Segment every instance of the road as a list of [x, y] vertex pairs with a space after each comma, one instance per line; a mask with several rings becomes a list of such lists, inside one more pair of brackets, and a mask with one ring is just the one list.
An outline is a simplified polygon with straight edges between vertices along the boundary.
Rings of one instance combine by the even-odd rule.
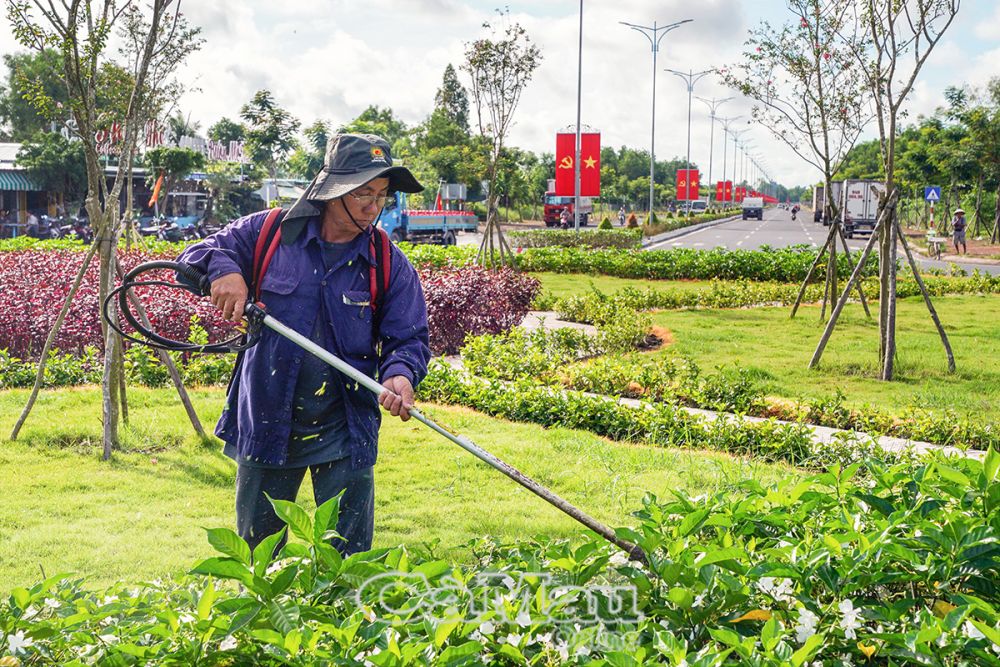
[[[825, 241], [830, 228], [813, 222], [808, 210], [793, 221], [789, 211], [772, 208], [766, 208], [763, 221], [736, 219], [650, 245], [645, 249], [660, 249], [678, 247], [701, 249], [713, 249], [717, 247], [753, 250], [765, 245], [773, 247], [782, 247], [804, 243], [819, 248]], [[969, 262], [954, 262], [970, 273], [977, 269], [984, 273], [1000, 274], [1000, 265]], [[952, 262], [931, 260], [917, 256], [916, 261], [922, 269], [938, 268], [947, 270]], [[859, 235], [847, 242], [853, 256], [855, 251], [860, 255], [869, 237]], [[905, 260], [905, 256], [900, 248], [900, 258]]]

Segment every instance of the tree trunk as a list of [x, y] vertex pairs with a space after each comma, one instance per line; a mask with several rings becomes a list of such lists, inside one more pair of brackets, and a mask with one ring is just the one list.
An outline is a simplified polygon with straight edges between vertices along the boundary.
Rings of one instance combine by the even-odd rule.
[[[120, 340], [118, 335], [102, 320], [102, 326], [104, 333], [104, 370], [102, 380], [103, 450], [103, 459], [109, 459], [112, 451], [119, 443], [118, 427], [119, 417], [119, 374], [120, 370], [116, 362]], [[101, 242], [100, 261], [101, 259], [99, 300], [102, 305], [113, 287], [115, 271], [116, 247], [109, 213], [105, 213], [106, 217], [102, 226], [105, 232]], [[113, 319], [118, 317], [116, 304], [112, 301], [109, 305], [109, 314]]]
[[887, 304], [887, 324], [885, 342], [884, 357], [882, 361], [882, 368], [881, 379], [885, 381], [892, 381], [894, 373], [894, 363], [896, 347], [895, 333], [896, 329], [896, 307], [897, 303], [896, 294], [897, 279], [896, 268], [897, 246], [896, 233], [898, 226], [895, 209], [892, 209], [887, 220], [888, 231], [887, 235], [889, 252], [886, 263], [889, 269], [888, 291], [881, 293], [881, 297]]
[[982, 190], [984, 177], [982, 171], [978, 177], [976, 186], [975, 205], [974, 215], [975, 219], [974, 228], [972, 234], [973, 237], [979, 237], [981, 229], [982, 205]]
[[49, 333], [43, 346], [38, 364], [35, 381], [27, 402], [11, 432], [10, 439], [15, 440], [32, 409], [42, 385], [46, 363], [54, 341], [65, 319], [82, 282], [88, 268], [98, 248], [99, 241], [95, 240], [88, 250], [60, 311]]
[[994, 222], [991, 238], [991, 243], [995, 244], [1000, 242], [1000, 180], [998, 180], [996, 191], [995, 213]]

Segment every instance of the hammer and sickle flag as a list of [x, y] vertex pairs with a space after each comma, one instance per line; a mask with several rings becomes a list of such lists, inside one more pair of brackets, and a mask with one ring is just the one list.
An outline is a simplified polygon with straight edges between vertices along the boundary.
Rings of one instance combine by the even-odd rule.
[[[580, 195], [588, 197], [600, 196], [600, 133], [581, 133], [580, 172]], [[575, 196], [574, 182], [575, 178], [574, 158], [575, 154], [575, 133], [557, 133], [556, 144], [556, 174], [555, 194], [559, 196]]]

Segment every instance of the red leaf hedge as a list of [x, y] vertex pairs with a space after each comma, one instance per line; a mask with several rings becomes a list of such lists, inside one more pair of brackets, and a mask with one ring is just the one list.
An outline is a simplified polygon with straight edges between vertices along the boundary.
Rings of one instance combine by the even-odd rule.
[[[435, 353], [456, 353], [466, 336], [507, 331], [521, 322], [540, 287], [536, 279], [507, 270], [495, 274], [472, 266], [438, 271], [424, 268], [420, 273], [428, 308], [431, 346]], [[37, 358], [84, 258], [84, 252], [25, 250], [0, 253], [0, 347], [21, 358]], [[232, 336], [232, 327], [208, 301], [184, 291], [148, 287], [137, 290], [155, 329], [163, 335], [180, 341], [188, 338], [192, 314], [197, 316], [213, 341]], [[55, 342], [59, 350], [80, 352], [87, 344], [101, 348], [101, 329], [98, 299], [99, 261], [94, 258]], [[134, 251], [119, 254], [125, 271], [142, 262], [173, 257]], [[174, 280], [164, 271], [163, 279]]]

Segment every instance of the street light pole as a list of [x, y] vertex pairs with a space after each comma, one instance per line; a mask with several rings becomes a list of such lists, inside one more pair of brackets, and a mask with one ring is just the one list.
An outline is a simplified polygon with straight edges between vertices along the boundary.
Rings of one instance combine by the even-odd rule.
[[711, 202], [712, 197], [713, 179], [712, 181], [714, 145], [714, 124], [717, 116], [716, 113], [719, 106], [732, 99], [731, 97], [718, 100], [714, 98], [710, 100], [699, 97], [697, 99], [707, 104], [710, 110], [711, 127], [710, 132], [710, 151], [709, 174], [709, 202]]
[[733, 130], [728, 133], [733, 137], [734, 143], [734, 167], [733, 165], [734, 189], [739, 182], [737, 178], [737, 171], [738, 167], [737, 162], [737, 144], [740, 137], [750, 130], [745, 129], [740, 131]]
[[[664, 71], [669, 72], [681, 78], [686, 83], [688, 94], [687, 145], [686, 168], [689, 171], [691, 167], [690, 158], [690, 143], [691, 121], [692, 97], [694, 84], [703, 77], [713, 72], [715, 70], [707, 70], [697, 73], [690, 70], [686, 73], [674, 70], [666, 67]], [[690, 201], [688, 198], [688, 210], [690, 210]], [[687, 192], [690, 193], [690, 187]]]
[[650, 41], [653, 57], [653, 70], [651, 136], [650, 165], [650, 180], [649, 211], [651, 215], [653, 210], [655, 179], [654, 175], [655, 157], [655, 103], [656, 63], [660, 40], [667, 33], [685, 23], [692, 21], [692, 19], [687, 19], [664, 26], [657, 26], [655, 20], [652, 27], [633, 24], [622, 21], [620, 23], [641, 33]]
[[581, 135], [581, 110], [582, 80], [583, 0], [580, 0], [579, 33], [578, 58], [578, 79], [576, 133], [575, 138], [574, 175], [574, 230], [579, 234], [580, 210], [580, 179]]
[[735, 116], [733, 117], [723, 118], [721, 119], [723, 130], [723, 135], [724, 139], [723, 144], [723, 159], [724, 159], [722, 180], [725, 182], [726, 178], [727, 161], [726, 159], [728, 154], [725, 137], [730, 131], [730, 124], [742, 116]]

